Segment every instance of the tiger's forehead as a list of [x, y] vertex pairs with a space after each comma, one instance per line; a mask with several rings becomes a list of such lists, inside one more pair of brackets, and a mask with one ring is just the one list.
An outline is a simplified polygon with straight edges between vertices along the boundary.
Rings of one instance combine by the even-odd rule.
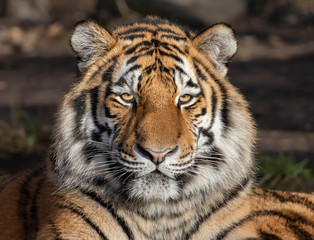
[[181, 85], [188, 80], [188, 76], [192, 77], [191, 65], [184, 51], [186, 44], [178, 42], [178, 40], [165, 41], [160, 38], [150, 35], [151, 39], [147, 39], [127, 46], [121, 59], [119, 67], [117, 68], [118, 72], [118, 83], [125, 82], [130, 86], [137, 86], [138, 91], [142, 87], [147, 86], [147, 84], [152, 85], [157, 82], [169, 87], [172, 86], [178, 86], [178, 82], [176, 80], [180, 81]]
[[119, 27], [113, 31], [113, 36], [121, 39], [128, 40], [134, 40], [140, 38], [149, 38], [156, 37], [160, 39], [166, 38], [171, 39], [185, 41], [189, 39], [191, 35], [191, 33], [182, 27], [172, 23], [168, 22], [167, 20], [163, 20], [155, 18], [147, 18], [142, 21], [139, 21], [133, 24], [123, 25]]
[[174, 84], [174, 80], [175, 72], [187, 68], [187, 61], [186, 57], [190, 42], [190, 33], [181, 27], [164, 20], [149, 18], [142, 22], [131, 24], [117, 28], [113, 33], [114, 37], [118, 40], [123, 47], [122, 48], [123, 55], [120, 62], [119, 75], [122, 74], [126, 81], [131, 80], [137, 82], [136, 79], [140, 80], [142, 85], [140, 86], [144, 86], [146, 81], [152, 81], [152, 77], [156, 81], [164, 82], [166, 85], [170, 84]]

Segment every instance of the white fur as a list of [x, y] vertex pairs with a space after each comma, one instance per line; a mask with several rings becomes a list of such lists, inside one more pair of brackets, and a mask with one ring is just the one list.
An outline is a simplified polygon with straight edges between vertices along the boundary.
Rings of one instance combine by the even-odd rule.
[[84, 22], [76, 26], [72, 35], [71, 40], [71, 45], [73, 49], [80, 58], [80, 62], [78, 64], [80, 71], [85, 72], [87, 68], [95, 62], [109, 50], [110, 43], [112, 40], [110, 36], [105, 29], [102, 28], [98, 25], [92, 22]]
[[200, 51], [207, 55], [211, 59], [216, 63], [217, 70], [223, 75], [227, 74], [227, 69], [225, 65], [229, 60], [236, 52], [237, 48], [237, 42], [234, 35], [232, 29], [224, 25], [217, 25], [207, 31], [200, 36], [200, 40], [198, 44]]

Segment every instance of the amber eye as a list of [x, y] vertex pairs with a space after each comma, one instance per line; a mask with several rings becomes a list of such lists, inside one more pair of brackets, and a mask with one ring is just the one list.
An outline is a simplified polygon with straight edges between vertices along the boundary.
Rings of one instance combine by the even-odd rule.
[[182, 104], [188, 103], [192, 98], [192, 96], [187, 94], [186, 94], [184, 95], [183, 95], [179, 97], [179, 102]]
[[128, 103], [129, 103], [133, 102], [134, 98], [135, 97], [131, 94], [125, 93], [121, 95], [122, 100], [123, 100]]

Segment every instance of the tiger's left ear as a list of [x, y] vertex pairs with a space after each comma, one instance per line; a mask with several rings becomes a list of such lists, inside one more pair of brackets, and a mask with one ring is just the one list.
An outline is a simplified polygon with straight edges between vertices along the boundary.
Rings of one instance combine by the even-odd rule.
[[193, 42], [201, 52], [207, 56], [213, 61], [216, 68], [221, 74], [226, 75], [227, 71], [227, 67], [226, 65], [236, 52], [237, 48], [237, 42], [233, 30], [228, 26], [224, 24], [216, 24], [198, 35], [194, 38]]

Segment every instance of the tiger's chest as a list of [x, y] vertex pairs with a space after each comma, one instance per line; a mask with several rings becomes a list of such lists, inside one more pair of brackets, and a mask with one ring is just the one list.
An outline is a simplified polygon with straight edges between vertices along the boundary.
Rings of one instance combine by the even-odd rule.
[[[190, 199], [182, 200], [182, 203], [172, 204], [164, 204], [152, 203], [147, 205], [131, 203], [117, 209], [114, 202], [105, 202], [94, 194], [89, 192], [79, 192], [81, 193], [69, 194], [58, 203], [54, 204], [55, 210], [54, 218], [49, 222], [55, 224], [48, 227], [51, 229], [58, 229], [60, 236], [84, 239], [122, 239], [157, 240], [162, 240], [175, 239], [179, 240], [192, 239], [216, 239], [223, 229], [227, 229], [232, 223], [244, 217], [249, 212], [249, 207], [238, 202], [229, 204], [227, 209], [224, 205], [211, 206], [208, 201], [196, 203]], [[242, 233], [246, 232], [245, 236], [255, 236], [254, 231], [250, 233], [249, 228], [242, 229]], [[188, 203], [194, 207], [189, 207]]]

